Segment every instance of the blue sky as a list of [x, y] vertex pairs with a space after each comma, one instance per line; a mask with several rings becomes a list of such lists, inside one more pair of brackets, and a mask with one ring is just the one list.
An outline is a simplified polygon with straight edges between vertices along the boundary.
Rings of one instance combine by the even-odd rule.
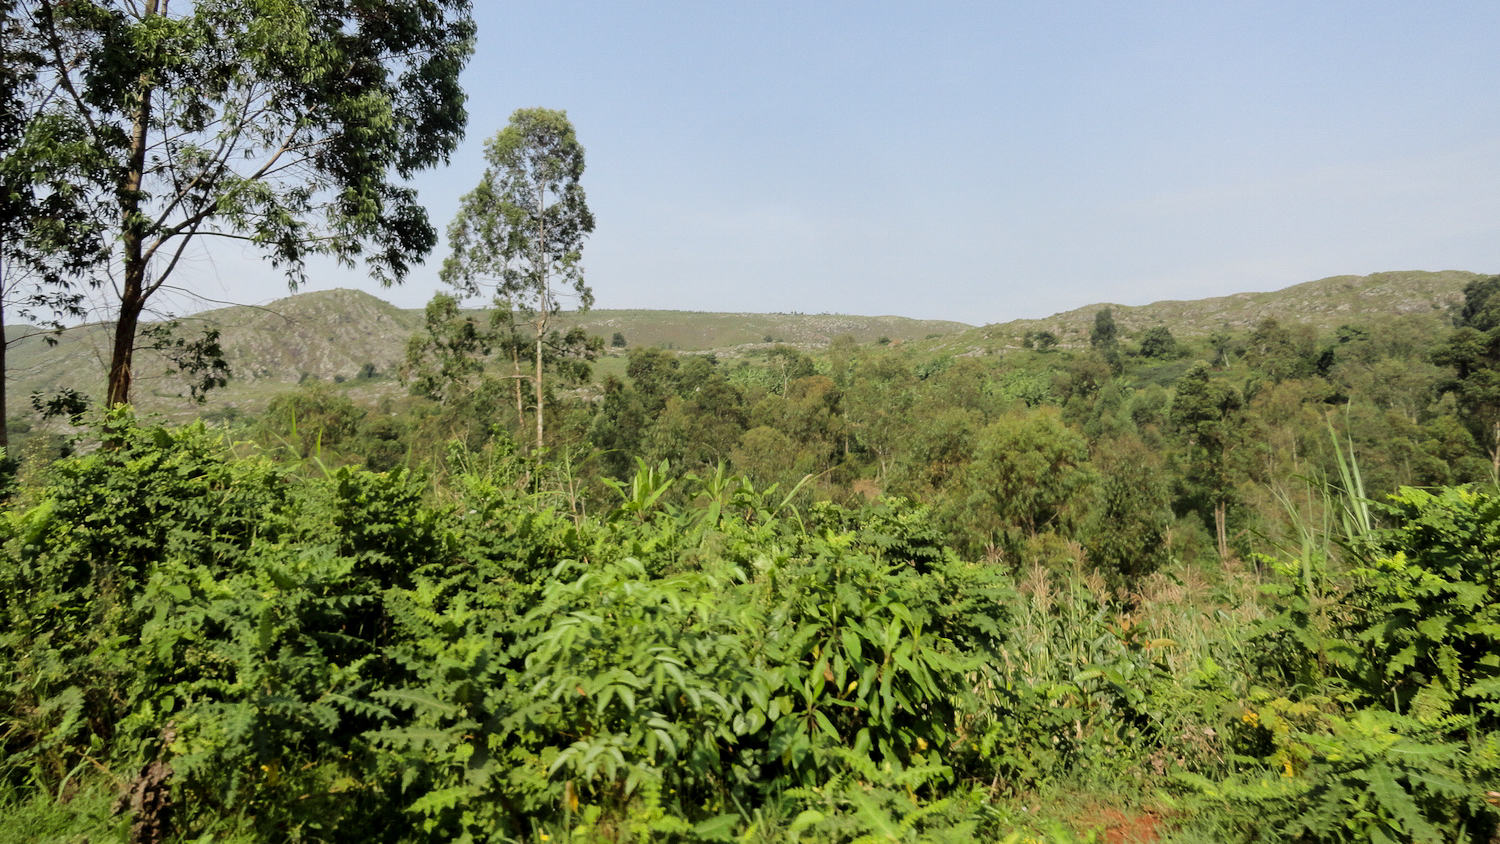
[[[589, 153], [584, 184], [599, 226], [583, 253], [599, 308], [881, 314], [987, 323], [1039, 316], [1098, 302], [1134, 304], [1272, 289], [1331, 275], [1410, 269], [1500, 270], [1500, 2], [1074, 2], [562, 2], [505, 4], [476, 0], [479, 46], [465, 77], [470, 116], [469, 137], [448, 168], [423, 174], [416, 184], [440, 228], [483, 172], [482, 146], [519, 106], [566, 109]], [[286, 294], [275, 270], [228, 259], [214, 261], [192, 285], [214, 298], [263, 302]], [[437, 289], [442, 246], [403, 288], [380, 291], [356, 274], [319, 269], [314, 287], [360, 286], [406, 307], [420, 307]]]

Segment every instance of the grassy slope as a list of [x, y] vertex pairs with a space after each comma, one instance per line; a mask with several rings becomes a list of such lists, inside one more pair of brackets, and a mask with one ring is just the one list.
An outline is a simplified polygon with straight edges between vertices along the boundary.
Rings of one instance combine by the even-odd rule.
[[762, 344], [768, 336], [775, 342], [802, 346], [826, 344], [838, 337], [847, 335], [862, 343], [872, 343], [883, 337], [898, 340], [921, 339], [934, 334], [946, 335], [970, 329], [969, 325], [951, 321], [919, 320], [888, 316], [721, 313], [638, 310], [595, 310], [567, 322], [580, 324], [608, 341], [618, 331], [631, 345], [662, 346], [682, 350], [703, 351]]
[[[380, 372], [395, 372], [408, 338], [420, 323], [420, 314], [400, 309], [366, 293], [347, 289], [298, 295], [263, 307], [238, 306], [206, 312], [182, 321], [183, 332], [189, 337], [210, 326], [221, 329], [221, 343], [234, 375], [231, 386], [211, 403], [262, 405], [266, 397], [296, 384], [304, 375], [330, 381], [335, 375], [354, 376], [365, 363], [374, 363]], [[50, 392], [67, 385], [95, 397], [102, 396], [110, 336], [106, 327], [98, 324], [71, 329], [57, 337], [57, 345], [49, 348], [39, 336], [22, 341], [11, 351], [12, 413], [16, 415], [32, 391]], [[138, 353], [135, 364], [137, 404], [144, 410], [178, 417], [195, 414], [198, 408], [177, 395], [185, 391], [181, 378], [167, 375], [168, 363], [153, 353]]]
[[1152, 326], [1165, 325], [1178, 337], [1205, 336], [1219, 331], [1244, 332], [1269, 316], [1285, 323], [1300, 322], [1311, 324], [1322, 331], [1396, 315], [1432, 316], [1434, 326], [1446, 323], [1449, 306], [1461, 301], [1463, 286], [1481, 275], [1460, 271], [1402, 271], [1359, 276], [1339, 276], [1303, 283], [1272, 292], [1250, 292], [1191, 301], [1164, 301], [1138, 307], [1099, 303], [1036, 320], [1020, 320], [983, 327], [939, 341], [950, 348], [1015, 348], [1027, 331], [1049, 330], [1066, 346], [1086, 345], [1098, 310], [1111, 307], [1115, 321], [1127, 336]]

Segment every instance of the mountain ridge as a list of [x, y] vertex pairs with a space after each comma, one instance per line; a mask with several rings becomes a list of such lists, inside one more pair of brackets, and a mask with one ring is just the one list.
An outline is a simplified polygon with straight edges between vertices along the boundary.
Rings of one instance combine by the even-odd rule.
[[1447, 322], [1451, 308], [1462, 302], [1464, 285], [1486, 275], [1460, 270], [1430, 271], [1407, 270], [1358, 275], [1341, 275], [1300, 283], [1272, 291], [1238, 293], [1192, 300], [1166, 300], [1135, 306], [1099, 302], [1038, 319], [1023, 319], [987, 325], [966, 333], [962, 339], [993, 346], [996, 340], [1017, 348], [1027, 332], [1050, 331], [1065, 346], [1087, 345], [1097, 312], [1108, 307], [1119, 329], [1129, 335], [1157, 325], [1167, 326], [1175, 335], [1184, 338], [1208, 335], [1218, 331], [1245, 331], [1267, 318], [1309, 324], [1321, 331], [1331, 331], [1343, 324], [1390, 316], [1431, 316], [1436, 323]]

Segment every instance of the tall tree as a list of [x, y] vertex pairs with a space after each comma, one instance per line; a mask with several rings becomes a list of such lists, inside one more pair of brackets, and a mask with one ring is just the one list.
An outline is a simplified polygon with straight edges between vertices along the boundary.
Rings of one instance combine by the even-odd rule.
[[1455, 377], [1447, 380], [1440, 386], [1441, 391], [1454, 393], [1475, 440], [1485, 446], [1490, 455], [1492, 471], [1500, 478], [1500, 275], [1475, 280], [1465, 287], [1465, 303], [1455, 318], [1456, 329], [1432, 355], [1433, 363], [1455, 369]]
[[1114, 319], [1111, 307], [1096, 312], [1094, 325], [1090, 333], [1090, 343], [1091, 347], [1102, 352], [1106, 352], [1116, 349], [1118, 345], [1118, 326]]
[[1104, 308], [1096, 313], [1094, 325], [1090, 333], [1090, 345], [1109, 365], [1112, 374], [1119, 375], [1123, 370], [1123, 362], [1119, 346], [1119, 330], [1111, 308]]
[[458, 76], [472, 50], [474, 29], [468, 0], [328, 2], [321, 0], [199, 0], [171, 5], [165, 0], [14, 0], [14, 17], [35, 39], [36, 109], [81, 138], [91, 159], [91, 177], [78, 187], [96, 200], [98, 225], [112, 236], [113, 338], [107, 396], [110, 406], [130, 401], [137, 328], [147, 304], [173, 276], [192, 242], [214, 235], [255, 245], [284, 270], [293, 289], [303, 280], [305, 258], [321, 253], [351, 267], [362, 256], [371, 274], [384, 285], [402, 280], [411, 264], [432, 248], [437, 235], [405, 179], [420, 169], [445, 161], [461, 137], [466, 117]]
[[563, 297], [572, 294], [582, 312], [593, 304], [592, 290], [585, 283], [581, 261], [582, 243], [595, 227], [580, 181], [585, 165], [584, 151], [565, 112], [539, 108], [517, 109], [507, 126], [486, 143], [486, 169], [478, 186], [465, 196], [448, 232], [452, 250], [441, 271], [442, 279], [470, 296], [492, 289], [496, 306], [517, 312], [531, 328], [533, 344], [533, 381], [537, 448], [544, 446], [544, 362], [553, 319], [562, 309]]
[[1231, 454], [1238, 442], [1242, 426], [1243, 398], [1240, 392], [1221, 380], [1212, 379], [1209, 364], [1201, 361], [1194, 364], [1177, 383], [1171, 410], [1171, 422], [1189, 445], [1187, 472], [1188, 480], [1199, 489], [1211, 508], [1217, 547], [1221, 558], [1229, 557], [1227, 511], [1233, 497], [1233, 480], [1231, 472]]
[[106, 253], [96, 214], [91, 213], [93, 198], [76, 187], [99, 175], [98, 167], [78, 126], [52, 109], [42, 70], [45, 42], [38, 32], [25, 26], [19, 0], [0, 0], [0, 332], [5, 338], [0, 344], [0, 447], [8, 446], [6, 378], [6, 350], [22, 336], [6, 331], [7, 318], [15, 317], [44, 330], [61, 330], [65, 320], [83, 316], [82, 294], [76, 281], [102, 262]]

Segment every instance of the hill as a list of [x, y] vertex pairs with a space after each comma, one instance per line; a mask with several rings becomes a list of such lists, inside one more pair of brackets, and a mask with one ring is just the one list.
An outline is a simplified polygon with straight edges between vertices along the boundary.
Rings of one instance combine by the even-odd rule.
[[1180, 337], [1204, 336], [1221, 331], [1238, 332], [1248, 330], [1268, 317], [1283, 322], [1309, 323], [1321, 331], [1332, 331], [1341, 325], [1373, 321], [1392, 316], [1431, 316], [1435, 326], [1446, 323], [1450, 307], [1462, 301], [1464, 286], [1482, 275], [1453, 270], [1437, 272], [1409, 271], [1387, 272], [1365, 276], [1345, 275], [1307, 282], [1271, 292], [1251, 292], [1187, 301], [1165, 301], [1139, 306], [1097, 303], [1044, 318], [994, 324], [942, 340], [944, 346], [984, 346], [1017, 347], [1027, 331], [1051, 331], [1064, 346], [1086, 345], [1098, 311], [1109, 307], [1117, 324], [1127, 335], [1161, 324]]
[[[181, 321], [184, 333], [196, 334], [209, 327], [216, 327], [234, 378], [213, 401], [253, 411], [273, 394], [305, 380], [348, 380], [369, 369], [384, 377], [398, 373], [408, 339], [422, 327], [422, 311], [398, 308], [364, 291], [342, 289], [299, 294], [262, 306], [238, 306], [203, 312]], [[629, 346], [658, 346], [683, 351], [717, 351], [724, 354], [773, 342], [815, 348], [846, 334], [865, 344], [881, 339], [914, 340], [972, 329], [963, 323], [878, 316], [723, 313], [635, 310], [594, 310], [582, 315], [563, 315], [561, 326], [579, 325], [608, 340], [620, 332]], [[20, 413], [29, 394], [69, 387], [95, 397], [102, 395], [109, 338], [108, 326], [93, 324], [70, 329], [59, 335], [35, 335], [19, 341], [10, 353], [12, 413]], [[146, 410], [177, 416], [195, 413], [197, 408], [181, 397], [181, 379], [167, 373], [169, 366], [158, 354], [140, 353], [136, 362], [137, 404]], [[405, 393], [391, 377], [351, 385], [368, 399]]]
[[[1133, 306], [1099, 303], [1036, 320], [1020, 320], [977, 328], [962, 323], [883, 316], [783, 313], [762, 314], [640, 310], [597, 310], [561, 318], [563, 326], [579, 325], [609, 341], [618, 332], [629, 346], [656, 346], [687, 352], [712, 352], [732, 357], [774, 342], [814, 349], [846, 335], [863, 344], [886, 338], [948, 353], [1017, 348], [1028, 331], [1051, 331], [1064, 346], [1085, 345], [1097, 311], [1108, 306], [1125, 335], [1163, 324], [1181, 338], [1248, 329], [1266, 317], [1311, 324], [1322, 330], [1399, 315], [1430, 319], [1437, 331], [1475, 273], [1406, 271], [1321, 279], [1274, 291]], [[234, 377], [213, 402], [255, 412], [273, 394], [305, 380], [348, 381], [363, 371], [383, 376], [348, 385], [358, 401], [405, 394], [395, 380], [408, 338], [422, 327], [422, 311], [398, 308], [363, 291], [345, 289], [298, 294], [263, 307], [237, 306], [200, 313], [181, 322], [189, 333], [216, 326]], [[96, 397], [102, 394], [109, 335], [105, 325], [71, 328], [48, 345], [43, 334], [21, 339], [10, 352], [12, 412], [19, 414], [32, 392], [50, 393], [65, 385]], [[185, 390], [160, 357], [146, 352], [137, 359], [137, 402], [143, 409], [181, 417], [200, 410], [179, 395]], [[618, 360], [605, 371], [621, 370]]]
[[577, 324], [608, 340], [617, 332], [622, 333], [630, 345], [660, 346], [685, 351], [706, 351], [772, 343], [806, 346], [824, 346], [839, 336], [851, 336], [859, 343], [872, 343], [883, 337], [893, 340], [913, 340], [965, 331], [974, 327], [963, 323], [935, 320], [917, 320], [893, 316], [859, 316], [836, 314], [773, 313], [769, 314], [634, 310], [593, 310], [581, 316], [564, 319], [568, 325]]
[[[408, 339], [420, 322], [420, 313], [400, 309], [366, 293], [351, 289], [299, 294], [263, 307], [237, 306], [205, 312], [181, 320], [183, 334], [193, 336], [210, 327], [219, 329], [221, 344], [234, 376], [223, 399], [250, 398], [279, 391], [308, 378], [331, 380], [336, 376], [354, 376], [368, 362], [381, 372], [395, 372]], [[95, 397], [102, 395], [110, 338], [109, 326], [93, 324], [72, 328], [54, 337], [55, 347], [44, 342], [51, 335], [34, 335], [19, 342], [10, 352], [12, 413], [17, 413], [33, 391], [49, 393], [66, 386]], [[184, 391], [181, 379], [168, 373], [169, 365], [160, 355], [147, 352], [136, 355], [135, 368], [137, 404], [151, 412], [185, 413], [194, 407], [178, 395]]]

